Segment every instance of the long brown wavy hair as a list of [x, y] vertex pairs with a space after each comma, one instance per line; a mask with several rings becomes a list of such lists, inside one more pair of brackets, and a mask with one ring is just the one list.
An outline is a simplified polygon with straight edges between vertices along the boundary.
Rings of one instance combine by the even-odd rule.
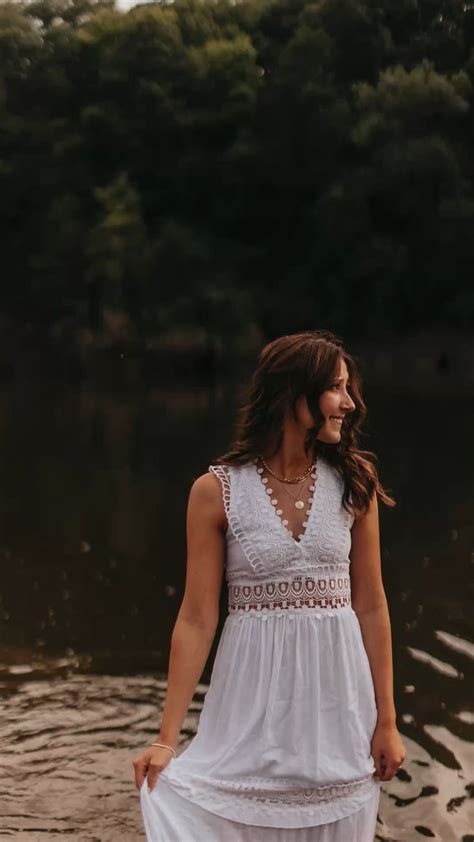
[[[345, 350], [341, 339], [331, 332], [319, 330], [283, 336], [267, 344], [260, 352], [257, 365], [246, 391], [244, 403], [239, 412], [234, 440], [229, 450], [223, 455], [214, 460], [214, 464], [241, 465], [254, 461], [262, 452], [272, 455], [278, 451], [282, 438], [283, 420], [287, 412], [294, 413], [297, 400], [304, 395], [316, 424], [306, 434], [305, 453], [312, 451], [325, 457], [344, 478], [343, 507], [355, 516], [366, 513], [374, 491], [382, 502], [388, 506], [396, 505], [395, 501], [384, 489], [379, 480], [376, 466], [377, 458], [373, 452], [360, 449], [358, 445], [361, 427], [368, 413], [363, 399], [361, 376], [354, 357]], [[346, 363], [351, 384], [350, 393], [356, 408], [345, 417], [342, 427], [340, 441], [334, 444], [325, 443], [316, 438], [325, 420], [319, 408], [319, 397], [330, 386], [337, 373], [341, 360]]]

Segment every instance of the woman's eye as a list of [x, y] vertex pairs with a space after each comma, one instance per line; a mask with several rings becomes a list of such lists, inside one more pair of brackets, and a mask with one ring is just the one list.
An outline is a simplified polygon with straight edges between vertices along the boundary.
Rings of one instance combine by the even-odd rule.
[[[331, 385], [330, 389], [334, 389], [339, 390], [340, 388], [340, 384], [338, 383]], [[352, 386], [349, 384], [347, 384], [346, 389], [346, 390], [349, 394], [352, 390]]]

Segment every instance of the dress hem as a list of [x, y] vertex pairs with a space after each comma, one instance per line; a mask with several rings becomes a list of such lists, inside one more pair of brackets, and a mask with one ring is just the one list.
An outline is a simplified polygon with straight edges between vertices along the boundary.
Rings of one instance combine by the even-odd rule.
[[165, 770], [160, 775], [177, 794], [211, 813], [226, 819], [246, 825], [289, 829], [313, 827], [331, 823], [355, 813], [361, 809], [374, 795], [375, 790], [380, 788], [380, 783], [373, 778], [368, 780], [366, 786], [362, 787], [359, 792], [327, 801], [322, 801], [315, 804], [297, 805], [285, 805], [277, 809], [275, 804], [263, 804], [245, 799], [245, 809], [243, 809], [242, 801], [238, 796], [223, 798], [221, 793], [210, 787], [206, 789], [169, 776]]

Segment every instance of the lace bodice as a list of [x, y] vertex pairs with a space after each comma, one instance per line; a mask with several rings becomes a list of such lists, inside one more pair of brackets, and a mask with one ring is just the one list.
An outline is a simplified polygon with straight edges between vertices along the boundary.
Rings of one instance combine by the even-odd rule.
[[262, 483], [254, 462], [241, 466], [209, 466], [209, 470], [217, 476], [220, 481], [228, 525], [226, 536], [226, 576], [228, 583], [274, 581], [284, 575], [308, 574], [311, 570], [321, 574], [323, 567], [328, 575], [336, 573], [347, 575], [351, 537], [350, 531], [354, 517], [342, 506], [343, 478], [321, 455], [318, 459], [317, 474], [311, 507], [308, 512], [305, 530], [300, 539], [296, 540], [279, 517]]

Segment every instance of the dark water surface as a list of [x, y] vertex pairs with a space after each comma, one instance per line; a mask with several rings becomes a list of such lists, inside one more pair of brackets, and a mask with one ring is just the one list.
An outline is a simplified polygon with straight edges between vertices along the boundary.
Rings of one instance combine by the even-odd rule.
[[[229, 383], [211, 391], [204, 387], [115, 393], [87, 388], [67, 389], [41, 383], [4, 385], [0, 391], [0, 464], [1, 468], [0, 583], [0, 836], [32, 841], [62, 835], [78, 840], [113, 842], [144, 839], [131, 760], [158, 733], [170, 638], [182, 592], [185, 567], [184, 519], [189, 485], [227, 445], [238, 389]], [[373, 386], [366, 395], [370, 408], [370, 436], [363, 444], [379, 452], [381, 478], [399, 501], [395, 510], [380, 508], [384, 577], [393, 625], [397, 709], [409, 758], [396, 779], [383, 786], [377, 838], [389, 842], [413, 842], [427, 838], [449, 842], [474, 841], [473, 582], [474, 563], [472, 431], [474, 427], [474, 401], [466, 397], [466, 389], [407, 390]], [[205, 683], [199, 687], [182, 731], [183, 747], [195, 731], [206, 688]], [[208, 680], [217, 638], [203, 680]]]

